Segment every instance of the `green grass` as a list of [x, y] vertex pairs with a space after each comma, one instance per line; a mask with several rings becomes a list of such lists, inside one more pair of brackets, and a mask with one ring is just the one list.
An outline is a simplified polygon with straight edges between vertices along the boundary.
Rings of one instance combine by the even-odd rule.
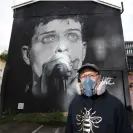
[[63, 115], [65, 114], [61, 112], [53, 112], [45, 114], [43, 113], [14, 113], [10, 112], [10, 113], [5, 112], [1, 114], [0, 115], [0, 124], [3, 123], [12, 121], [25, 122], [37, 123], [50, 124], [48, 123], [55, 125], [60, 125], [64, 124], [63, 125], [65, 124], [67, 119], [67, 115]]
[[3, 123], [13, 120], [13, 115], [14, 113], [9, 110], [1, 113], [0, 114], [0, 124]]
[[20, 121], [35, 122], [66, 122], [67, 116], [64, 116], [63, 113], [57, 112], [55, 113], [49, 113], [45, 116], [41, 115], [41, 113], [39, 114], [40, 113], [36, 114], [19, 114], [15, 116], [15, 120]]
[[13, 117], [5, 116], [7, 117], [0, 117], [0, 124], [8, 122], [13, 120]]

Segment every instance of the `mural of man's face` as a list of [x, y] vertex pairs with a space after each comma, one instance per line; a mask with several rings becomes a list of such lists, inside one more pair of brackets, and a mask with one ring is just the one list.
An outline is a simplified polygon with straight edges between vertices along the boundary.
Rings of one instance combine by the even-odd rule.
[[[71, 59], [70, 63], [69, 60], [67, 63], [69, 64], [76, 62], [76, 65], [77, 69], [82, 66], [82, 61], [84, 60], [86, 52], [86, 44], [82, 39], [82, 27], [80, 22], [73, 19], [68, 19], [55, 19], [51, 21], [44, 25], [45, 24], [41, 23], [35, 28], [35, 33], [33, 37], [32, 38], [32, 42], [31, 47], [25, 46], [23, 46], [23, 57], [27, 64], [31, 64], [32, 68], [32, 69], [36, 74], [39, 78], [42, 74], [42, 70], [43, 64], [49, 62], [57, 53], [59, 58], [63, 56], [66, 55]], [[73, 66], [69, 65], [68, 69], [72, 69], [71, 67]], [[54, 57], [53, 61], [55, 59]]]

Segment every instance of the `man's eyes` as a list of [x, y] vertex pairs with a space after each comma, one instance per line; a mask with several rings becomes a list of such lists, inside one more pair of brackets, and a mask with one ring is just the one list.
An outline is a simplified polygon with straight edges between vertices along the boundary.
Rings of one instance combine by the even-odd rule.
[[85, 75], [81, 76], [81, 78], [85, 78], [89, 77], [93, 78], [97, 76], [98, 75]]
[[[42, 42], [43, 44], [47, 44], [55, 42], [57, 39], [58, 41], [58, 35], [52, 35], [54, 34], [50, 35], [46, 35], [43, 37], [42, 38]], [[75, 33], [69, 33], [66, 35], [63, 36], [67, 38], [66, 39], [72, 42], [76, 42], [79, 38], [79, 35]]]
[[70, 41], [75, 42], [78, 40], [79, 36], [75, 33], [68, 33], [67, 35], [67, 39]]
[[44, 44], [48, 44], [54, 42], [57, 38], [57, 36], [55, 35], [46, 35], [48, 36], [44, 36], [42, 39], [42, 41]]

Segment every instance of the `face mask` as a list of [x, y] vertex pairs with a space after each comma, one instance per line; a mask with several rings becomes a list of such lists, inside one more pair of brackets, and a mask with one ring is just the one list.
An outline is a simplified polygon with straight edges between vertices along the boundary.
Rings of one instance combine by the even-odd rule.
[[92, 78], [91, 80], [89, 76], [88, 79], [87, 77], [83, 83], [82, 84], [84, 96], [85, 95], [89, 97], [93, 95], [94, 94], [94, 90], [96, 85], [96, 81], [93, 81]]

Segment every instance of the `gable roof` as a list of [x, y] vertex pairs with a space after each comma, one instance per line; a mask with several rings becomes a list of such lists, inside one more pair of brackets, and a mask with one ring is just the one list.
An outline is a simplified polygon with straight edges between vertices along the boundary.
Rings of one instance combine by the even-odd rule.
[[[97, 3], [102, 4], [106, 6], [112, 7], [112, 8], [119, 9], [119, 10], [122, 10], [121, 6], [120, 1], [119, 4], [110, 3], [110, 2], [104, 2], [108, 0], [84, 0], [84, 1], [93, 1]], [[27, 2], [24, 2], [20, 4], [15, 5], [11, 8], [16, 9], [21, 7], [29, 5], [29, 4], [32, 4], [40, 1], [50, 1], [50, 0], [28, 0]], [[65, 0], [62, 0], [62, 1], [65, 1]], [[77, 0], [74, 0], [74, 1], [77, 1]], [[55, 2], [56, 0], [54, 0]], [[82, 0], [79, 1], [82, 1]], [[109, 1], [109, 0], [108, 1]]]

